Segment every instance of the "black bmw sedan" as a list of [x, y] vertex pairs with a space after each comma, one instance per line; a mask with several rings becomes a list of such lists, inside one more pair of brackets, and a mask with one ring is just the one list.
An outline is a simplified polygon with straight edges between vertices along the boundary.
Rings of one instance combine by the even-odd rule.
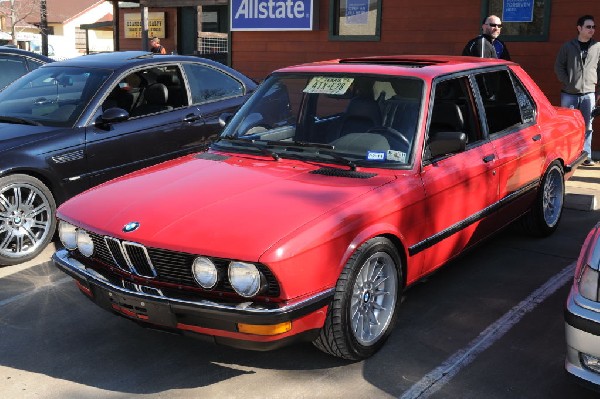
[[95, 54], [47, 64], [20, 78], [0, 93], [0, 266], [20, 263], [31, 259], [42, 251], [54, 235], [56, 206], [77, 193], [122, 174], [186, 154], [203, 150], [221, 132], [220, 115], [235, 112], [256, 88], [255, 81], [222, 64], [193, 56], [161, 55], [135, 51]]

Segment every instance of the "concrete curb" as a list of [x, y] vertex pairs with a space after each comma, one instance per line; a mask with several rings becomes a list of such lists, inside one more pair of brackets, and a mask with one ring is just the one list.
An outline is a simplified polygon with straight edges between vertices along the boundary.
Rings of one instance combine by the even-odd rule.
[[596, 164], [595, 166], [589, 167], [580, 166], [575, 172], [573, 176], [566, 183], [566, 193], [564, 207], [570, 209], [586, 211], [596, 210], [600, 209], [600, 164]]

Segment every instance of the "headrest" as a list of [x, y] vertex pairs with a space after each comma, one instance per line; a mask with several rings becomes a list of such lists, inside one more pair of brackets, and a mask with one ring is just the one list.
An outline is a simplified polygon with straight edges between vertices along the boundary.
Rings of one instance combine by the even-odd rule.
[[164, 84], [160, 83], [156, 83], [149, 85], [144, 94], [145, 98], [148, 103], [157, 104], [166, 104], [168, 100], [168, 89]]
[[436, 102], [433, 107], [431, 124], [435, 124], [440, 125], [451, 127], [451, 131], [462, 131], [464, 127], [464, 119], [461, 111], [458, 105], [453, 103], [445, 102]]
[[167, 86], [179, 86], [180, 82], [179, 77], [175, 74], [162, 74], [157, 76], [157, 82], [165, 84]]
[[376, 101], [365, 97], [354, 97], [349, 103], [346, 112], [346, 118], [351, 117], [357, 117], [362, 118], [369, 119], [373, 121], [374, 125], [381, 125], [381, 114], [379, 106]]

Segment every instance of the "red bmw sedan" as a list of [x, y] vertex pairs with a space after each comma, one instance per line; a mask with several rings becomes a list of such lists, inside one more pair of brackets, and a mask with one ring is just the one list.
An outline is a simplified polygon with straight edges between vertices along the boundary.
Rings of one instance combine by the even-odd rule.
[[103, 184], [69, 200], [58, 209], [60, 237], [65, 247], [52, 257], [56, 265], [75, 280], [81, 291], [99, 306], [148, 327], [212, 337], [215, 342], [248, 349], [270, 350], [298, 340], [310, 340], [320, 349], [335, 356], [354, 360], [369, 357], [383, 345], [398, 317], [403, 290], [515, 220], [535, 236], [547, 236], [557, 228], [562, 212], [566, 180], [586, 157], [583, 147], [584, 122], [579, 111], [554, 107], [519, 64], [499, 60], [441, 56], [388, 56], [327, 61], [284, 68], [273, 72], [236, 114], [222, 114], [225, 130], [209, 151], [172, 160]]

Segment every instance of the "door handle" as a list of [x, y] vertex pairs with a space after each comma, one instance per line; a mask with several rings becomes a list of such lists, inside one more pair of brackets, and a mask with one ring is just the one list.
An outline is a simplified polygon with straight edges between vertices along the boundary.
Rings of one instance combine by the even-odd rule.
[[197, 115], [192, 113], [187, 115], [183, 118], [183, 122], [188, 123], [193, 123], [198, 121], [202, 119], [203, 118], [199, 115]]
[[494, 160], [495, 159], [495, 155], [493, 154], [489, 154], [491, 155], [488, 155], [484, 157], [483, 156], [483, 161], [486, 163], [488, 163]]
[[541, 140], [542, 136], [541, 138], [541, 134], [538, 134], [532, 137], [533, 142], [534, 141], [538, 141]]

